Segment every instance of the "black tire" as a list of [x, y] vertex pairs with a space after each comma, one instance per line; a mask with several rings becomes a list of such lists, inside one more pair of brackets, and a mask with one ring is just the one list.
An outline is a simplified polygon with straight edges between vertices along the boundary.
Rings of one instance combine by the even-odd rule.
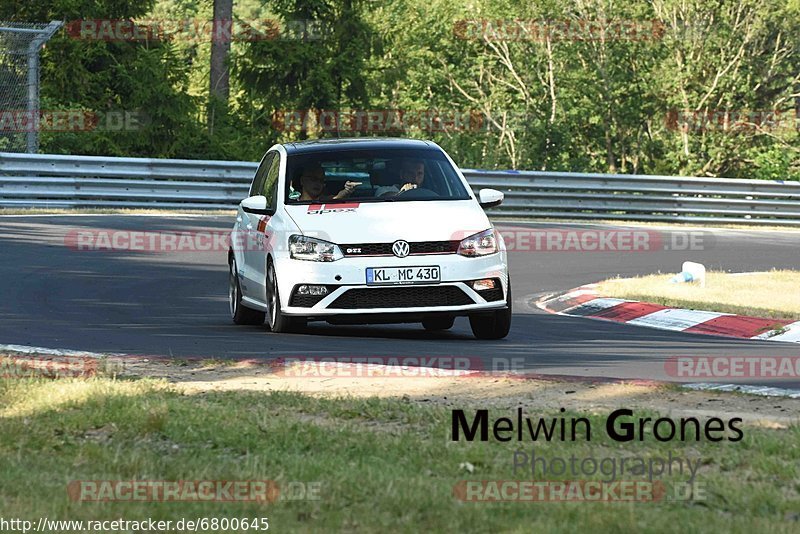
[[505, 338], [508, 334], [510, 330], [512, 311], [512, 307], [511, 284], [509, 279], [507, 299], [507, 308], [503, 310], [498, 310], [493, 312], [471, 315], [469, 317], [470, 325], [473, 333], [476, 338], [486, 340], [495, 340]]
[[449, 317], [445, 316], [443, 317], [434, 317], [425, 319], [421, 322], [424, 328], [429, 331], [441, 331], [450, 329], [454, 324], [455, 317]]
[[266, 315], [267, 324], [272, 332], [277, 333], [294, 332], [300, 330], [306, 326], [307, 322], [306, 318], [302, 317], [292, 317], [283, 314], [280, 308], [280, 297], [276, 274], [273, 263], [269, 261], [267, 266], [266, 297], [267, 304], [269, 312]]
[[235, 257], [231, 256], [229, 263], [229, 306], [232, 319], [235, 324], [240, 325], [260, 325], [264, 323], [265, 317], [265, 313], [261, 311], [249, 308], [241, 303], [242, 293], [237, 274], [237, 270]]

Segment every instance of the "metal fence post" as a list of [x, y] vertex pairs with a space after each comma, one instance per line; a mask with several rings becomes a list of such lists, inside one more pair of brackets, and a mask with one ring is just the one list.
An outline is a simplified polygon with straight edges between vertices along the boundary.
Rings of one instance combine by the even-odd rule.
[[34, 123], [34, 127], [28, 129], [26, 133], [26, 148], [28, 153], [36, 153], [38, 149], [39, 85], [39, 45], [38, 41], [34, 39], [29, 45], [27, 55], [27, 60], [28, 70], [27, 75], [28, 81], [27, 110]]
[[[39, 67], [39, 54], [42, 47], [63, 24], [59, 21], [52, 21], [48, 24], [26, 23], [8, 23], [0, 22], [0, 51], [4, 76], [9, 80], [0, 85], [0, 111], [10, 111], [14, 114], [20, 114], [22, 110], [22, 97], [25, 101], [25, 110], [28, 120], [28, 126], [25, 131], [26, 140], [23, 147], [21, 142], [17, 141], [14, 135], [21, 132], [13, 130], [8, 136], [8, 146], [4, 146], [2, 150], [13, 151], [25, 150], [30, 153], [35, 153], [38, 149], [39, 111], [39, 84], [40, 80]], [[24, 77], [27, 90], [24, 95], [16, 95], [17, 86], [23, 84], [23, 77], [18, 74], [22, 62], [14, 58], [25, 55], [26, 76]]]

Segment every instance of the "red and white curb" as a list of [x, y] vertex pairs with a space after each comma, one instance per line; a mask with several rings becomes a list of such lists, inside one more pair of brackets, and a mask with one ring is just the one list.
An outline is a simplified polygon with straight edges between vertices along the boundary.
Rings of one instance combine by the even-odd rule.
[[563, 294], [542, 299], [536, 302], [536, 306], [545, 311], [555, 314], [618, 322], [667, 330], [739, 338], [800, 343], [800, 321], [763, 318], [688, 309], [672, 308], [660, 305], [622, 299], [604, 297], [596, 292], [597, 284], [589, 284], [572, 290]]
[[[695, 310], [671, 308], [664, 306], [622, 299], [602, 297], [596, 290], [597, 284], [588, 284], [559, 295], [546, 297], [536, 302], [538, 308], [554, 314], [618, 322], [661, 329], [713, 335], [743, 339], [754, 339], [800, 343], [800, 321], [761, 318]], [[800, 398], [800, 391], [775, 387], [719, 383], [685, 383], [680, 386], [694, 390], [737, 392], [756, 395]]]

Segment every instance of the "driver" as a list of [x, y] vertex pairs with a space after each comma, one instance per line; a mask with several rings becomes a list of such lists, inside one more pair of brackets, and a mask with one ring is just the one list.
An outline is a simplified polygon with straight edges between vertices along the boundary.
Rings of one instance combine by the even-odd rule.
[[395, 185], [379, 187], [375, 193], [375, 197], [386, 196], [395, 196], [409, 190], [421, 187], [425, 177], [425, 170], [424, 161], [417, 159], [404, 159], [401, 163], [400, 179], [401, 185]]
[[299, 183], [301, 194], [297, 200], [300, 201], [323, 201], [346, 198], [351, 195], [357, 186], [362, 184], [362, 182], [347, 181], [341, 191], [334, 196], [322, 195], [325, 189], [325, 171], [319, 163], [314, 163], [304, 168], [299, 179]]

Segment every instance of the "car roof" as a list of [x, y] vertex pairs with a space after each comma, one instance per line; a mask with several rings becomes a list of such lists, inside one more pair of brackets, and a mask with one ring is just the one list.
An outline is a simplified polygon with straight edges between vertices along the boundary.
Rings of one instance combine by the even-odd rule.
[[359, 138], [333, 138], [310, 140], [292, 143], [287, 143], [283, 145], [288, 155], [294, 154], [346, 150], [405, 149], [437, 149], [436, 145], [427, 141], [414, 139], [363, 137]]

